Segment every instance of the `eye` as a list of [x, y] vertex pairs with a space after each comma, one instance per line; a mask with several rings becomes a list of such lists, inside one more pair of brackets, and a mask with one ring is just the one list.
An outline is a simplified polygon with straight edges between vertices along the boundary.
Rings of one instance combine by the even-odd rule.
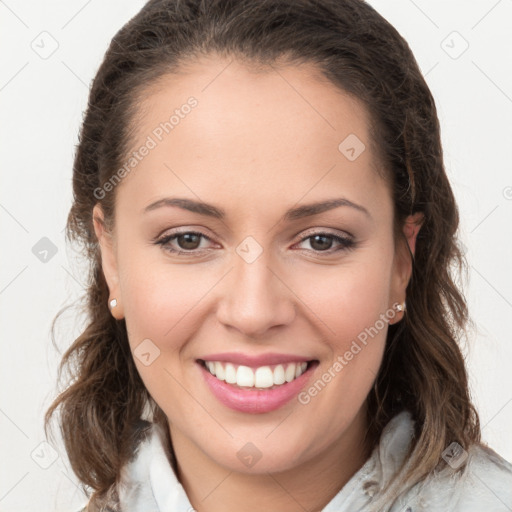
[[315, 233], [303, 238], [300, 243], [308, 241], [313, 251], [319, 253], [326, 253], [330, 254], [337, 251], [353, 249], [356, 244], [353, 239], [329, 233], [322, 233]]
[[189, 253], [200, 252], [206, 249], [205, 246], [201, 247], [202, 240], [211, 241], [209, 237], [200, 232], [188, 231], [183, 231], [166, 235], [154, 242], [159, 245], [160, 245], [170, 252], [175, 253], [184, 253], [191, 252]]
[[[207, 242], [213, 242], [210, 238], [201, 232], [191, 231], [182, 231], [167, 234], [159, 239], [155, 240], [155, 244], [160, 245], [167, 251], [172, 253], [181, 254], [196, 255], [208, 250]], [[349, 250], [354, 248], [356, 243], [353, 239], [325, 232], [314, 233], [302, 238], [299, 244], [309, 242], [311, 249], [303, 247], [301, 249], [318, 253], [331, 254], [343, 250]], [[201, 245], [204, 240], [207, 246]]]

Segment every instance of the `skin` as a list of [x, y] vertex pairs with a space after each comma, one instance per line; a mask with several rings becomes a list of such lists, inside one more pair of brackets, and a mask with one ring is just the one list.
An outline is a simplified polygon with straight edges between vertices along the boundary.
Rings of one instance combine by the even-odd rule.
[[[212, 512], [229, 510], [321, 510], [365, 462], [370, 452], [362, 439], [366, 428], [365, 399], [373, 385], [383, 354], [388, 324], [305, 406], [294, 399], [278, 410], [260, 415], [236, 412], [219, 403], [207, 388], [195, 359], [219, 352], [254, 354], [275, 352], [305, 356], [320, 361], [309, 383], [323, 375], [360, 334], [396, 303], [403, 302], [412, 267], [407, 241], [412, 251], [421, 220], [418, 216], [408, 218], [401, 239], [393, 238], [393, 203], [388, 186], [375, 170], [378, 161], [370, 148], [367, 113], [361, 104], [321, 77], [313, 64], [257, 71], [242, 62], [210, 56], [187, 66], [186, 73], [165, 77], [147, 90], [136, 117], [134, 148], [140, 147], [155, 127], [192, 95], [199, 103], [116, 187], [115, 231], [111, 234], [104, 230], [100, 205], [93, 212], [95, 230], [100, 244], [103, 268], [111, 294], [119, 302], [111, 314], [126, 321], [132, 351], [148, 337], [161, 353], [148, 367], [133, 357], [145, 385], [168, 418], [181, 481], [195, 510]], [[196, 243], [198, 256], [171, 253], [152, 241], [175, 228], [201, 232], [209, 238]], [[202, 200], [226, 211], [225, 219], [220, 220], [176, 207], [163, 207], [144, 213], [145, 206], [166, 196]], [[300, 219], [281, 221], [287, 210], [307, 203], [343, 197], [365, 208], [368, 214], [346, 205]], [[333, 240], [331, 249], [323, 250], [308, 235], [323, 233], [353, 237], [357, 245], [347, 251]], [[356, 134], [367, 148], [351, 162], [337, 148], [349, 134]], [[248, 264], [235, 250], [250, 235], [264, 251], [254, 262]], [[263, 456], [253, 467], [245, 467], [236, 454], [248, 441], [254, 444]], [[389, 323], [401, 321], [403, 313], [397, 312]], [[168, 243], [177, 250], [179, 239]]]

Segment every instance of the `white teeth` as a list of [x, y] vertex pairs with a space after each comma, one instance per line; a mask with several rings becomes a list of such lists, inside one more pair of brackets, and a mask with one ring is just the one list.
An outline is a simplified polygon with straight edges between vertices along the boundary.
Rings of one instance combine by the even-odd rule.
[[297, 378], [305, 371], [307, 367], [307, 363], [305, 362], [301, 363], [299, 363], [296, 365], [295, 374], [295, 378]]
[[262, 388], [268, 388], [274, 385], [273, 373], [269, 366], [261, 367], [256, 370], [255, 375], [255, 387]]
[[286, 369], [285, 374], [285, 378], [286, 382], [290, 382], [294, 380], [295, 376], [295, 365], [293, 364], [289, 364]]
[[285, 373], [283, 365], [278, 365], [274, 370], [273, 377], [273, 381], [275, 385], [280, 385], [284, 383], [285, 381]]
[[282, 364], [275, 366], [273, 370], [270, 366], [264, 366], [254, 369], [242, 365], [237, 367], [231, 363], [225, 363], [217, 361], [206, 361], [206, 366], [212, 375], [216, 376], [220, 380], [224, 380], [230, 384], [235, 384], [241, 387], [253, 387], [261, 389], [265, 389], [284, 384], [286, 382], [290, 382], [297, 378], [305, 372], [307, 368], [307, 362]]
[[235, 368], [233, 364], [229, 363], [226, 364], [225, 373], [225, 380], [227, 383], [234, 384], [237, 382], [236, 373], [237, 373]]
[[248, 367], [244, 366], [239, 366], [237, 370], [236, 377], [236, 382], [238, 386], [253, 387], [254, 385], [254, 373], [252, 369]]
[[216, 362], [215, 365], [215, 373], [216, 377], [220, 380], [225, 380], [225, 371], [223, 366], [222, 363], [218, 362]]

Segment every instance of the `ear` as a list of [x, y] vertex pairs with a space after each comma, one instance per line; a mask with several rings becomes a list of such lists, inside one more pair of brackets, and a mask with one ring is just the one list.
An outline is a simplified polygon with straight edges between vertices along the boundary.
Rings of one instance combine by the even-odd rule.
[[413, 215], [409, 215], [406, 219], [404, 224], [403, 231], [411, 252], [414, 257], [415, 252], [415, 248], [417, 236], [420, 229], [422, 225], [424, 220], [424, 216], [422, 212], [418, 212]]
[[[413, 215], [409, 215], [405, 220], [400, 238], [396, 242], [396, 250], [394, 264], [391, 292], [391, 304], [402, 303], [406, 300], [406, 289], [411, 278], [416, 245], [417, 236], [423, 224], [424, 216], [422, 212], [418, 212]], [[396, 315], [399, 321], [401, 312]]]
[[122, 303], [119, 285], [119, 279], [115, 246], [114, 240], [112, 235], [106, 228], [103, 211], [100, 205], [96, 204], [93, 209], [93, 224], [95, 233], [99, 244], [101, 255], [101, 263], [104, 276], [110, 292], [109, 301], [114, 298], [117, 300], [117, 305], [111, 309], [112, 316], [119, 320], [124, 317], [122, 307]]

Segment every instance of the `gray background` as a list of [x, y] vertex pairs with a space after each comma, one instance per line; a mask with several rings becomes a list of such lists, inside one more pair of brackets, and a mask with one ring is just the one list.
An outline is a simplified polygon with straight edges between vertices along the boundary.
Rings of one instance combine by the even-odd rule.
[[[90, 83], [112, 36], [145, 3], [141, 0], [88, 0], [44, 1], [0, 0], [0, 64], [1, 154], [0, 220], [2, 241], [2, 263], [0, 267], [0, 309], [2, 333], [0, 404], [0, 511], [74, 511], [85, 502], [67, 462], [62, 444], [46, 445], [41, 420], [56, 391], [56, 370], [59, 357], [50, 342], [50, 323], [59, 309], [81, 296], [85, 275], [73, 252], [66, 247], [63, 230], [71, 201], [71, 166], [78, 130]], [[476, 329], [470, 333], [467, 353], [472, 392], [481, 416], [484, 440], [508, 460], [512, 460], [512, 371], [512, 342], [508, 322], [512, 315], [512, 173], [510, 153], [512, 142], [512, 31], [512, 0], [427, 0], [371, 0], [371, 4], [398, 29], [410, 45], [435, 97], [441, 122], [446, 167], [460, 207], [461, 233], [471, 271], [466, 294]], [[79, 332], [83, 321], [69, 312], [59, 324], [57, 344], [64, 350]]]

